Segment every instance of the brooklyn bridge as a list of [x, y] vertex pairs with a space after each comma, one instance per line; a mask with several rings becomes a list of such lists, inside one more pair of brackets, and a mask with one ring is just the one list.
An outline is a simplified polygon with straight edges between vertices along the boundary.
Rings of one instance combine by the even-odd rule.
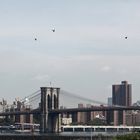
[[[0, 116], [10, 117], [19, 116], [27, 116], [25, 115], [32, 116], [37, 116], [39, 117], [40, 129], [40, 133], [47, 133], [49, 132], [56, 133], [60, 132], [62, 114], [66, 114], [67, 116], [71, 115], [72, 121], [72, 122], [76, 121], [77, 116], [79, 112], [85, 112], [89, 113], [98, 111], [102, 111], [106, 114], [107, 118], [111, 118], [110, 114], [113, 114], [113, 124], [117, 126], [117, 121], [118, 119], [116, 114], [120, 111], [121, 111], [123, 116], [125, 116], [125, 112], [131, 110], [140, 110], [140, 106], [128, 106], [130, 107], [122, 106], [110, 106], [102, 102], [97, 101], [80, 96], [71, 93], [60, 89], [61, 88], [53, 87], [41, 87], [40, 90], [39, 90], [20, 100], [15, 104], [13, 104], [13, 107], [5, 107], [3, 104], [3, 108], [0, 113]], [[75, 103], [76, 100], [83, 101], [89, 102], [94, 104], [93, 106], [83, 107], [77, 107], [77, 103], [76, 105]], [[125, 117], [123, 117], [123, 125], [125, 125]]]

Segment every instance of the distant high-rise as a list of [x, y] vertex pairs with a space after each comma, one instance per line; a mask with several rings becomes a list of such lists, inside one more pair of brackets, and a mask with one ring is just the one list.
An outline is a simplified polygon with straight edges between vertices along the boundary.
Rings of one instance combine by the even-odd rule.
[[130, 83], [129, 85], [127, 81], [122, 81], [120, 85], [113, 85], [112, 88], [112, 104], [115, 105], [127, 106], [131, 106], [132, 102], [132, 86]]
[[112, 97], [108, 97], [108, 105], [111, 106], [112, 106]]
[[[113, 85], [112, 88], [112, 103], [113, 105], [126, 106], [131, 106], [132, 102], [132, 87], [130, 83], [129, 85], [127, 81], [122, 81], [120, 85]], [[125, 125], [126, 121], [125, 120], [125, 112], [123, 111], [114, 111], [114, 125]]]
[[[81, 123], [85, 123], [85, 112], [78, 112], [77, 115], [77, 122], [83, 124]], [[84, 104], [80, 103], [79, 105], [78, 103], [78, 108], [84, 108]]]

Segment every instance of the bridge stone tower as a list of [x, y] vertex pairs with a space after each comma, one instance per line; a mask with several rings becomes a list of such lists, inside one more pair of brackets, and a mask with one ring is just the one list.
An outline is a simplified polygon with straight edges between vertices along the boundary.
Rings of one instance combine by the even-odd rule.
[[40, 132], [43, 133], [51, 133], [49, 132], [54, 133], [59, 132], [60, 126], [59, 128], [60, 124], [60, 119], [59, 114], [55, 113], [50, 113], [48, 112], [54, 109], [58, 109], [59, 107], [59, 98], [60, 88], [48, 87], [41, 87], [41, 116], [40, 120], [41, 118], [40, 125]]

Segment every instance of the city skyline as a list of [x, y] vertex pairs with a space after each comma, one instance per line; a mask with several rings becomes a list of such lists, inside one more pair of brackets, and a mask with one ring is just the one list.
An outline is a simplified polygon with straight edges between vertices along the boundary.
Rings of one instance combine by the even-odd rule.
[[[126, 1], [124, 0], [113, 1], [109, 0], [106, 1], [102, 0], [96, 1], [98, 0], [76, 0], [78, 1], [71, 0], [67, 1], [61, 0], [59, 1], [55, 0], [51, 1], [47, 0], [37, 1], [32, 0], [28, 1], [9, 0], [5, 1], [1, 1], [0, 10], [0, 60], [1, 69], [0, 70], [0, 97], [5, 99], [12, 100], [17, 97], [22, 98], [38, 90], [43, 86], [50, 86], [50, 81], [52, 86], [56, 86], [76, 94], [88, 97], [98, 101], [107, 102], [107, 98], [111, 96], [112, 92], [112, 84], [118, 83], [125, 80], [132, 84], [132, 102], [136, 102], [139, 98], [140, 86], [139, 87], [140, 80], [139, 76], [140, 66], [139, 58], [140, 60], [140, 43], [139, 39], [140, 35], [139, 27], [140, 21], [139, 14], [140, 10], [139, 7], [140, 1], [136, 0], [132, 2], [131, 0]], [[51, 31], [55, 28], [55, 32]]]

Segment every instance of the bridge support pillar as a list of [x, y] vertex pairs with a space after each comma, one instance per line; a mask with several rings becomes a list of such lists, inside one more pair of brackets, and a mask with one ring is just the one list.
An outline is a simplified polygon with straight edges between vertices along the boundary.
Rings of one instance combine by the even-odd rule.
[[72, 115], [72, 121], [73, 123], [77, 122], [77, 115], [78, 113], [77, 112], [73, 112]]
[[117, 126], [118, 124], [118, 111], [116, 110], [114, 110], [114, 126]]
[[61, 131], [60, 128], [61, 130], [60, 125], [60, 115], [58, 114], [50, 114], [48, 117], [48, 132], [55, 133], [59, 133]]
[[127, 111], [123, 110], [123, 124], [125, 127], [126, 123], [126, 112]]
[[59, 114], [53, 113], [49, 113], [50, 110], [57, 109], [59, 108], [59, 96], [60, 88], [46, 87], [41, 87], [41, 115], [40, 128], [40, 132], [42, 133], [53, 132], [51, 133], [59, 132], [60, 125], [59, 120], [60, 120], [59, 118]]

